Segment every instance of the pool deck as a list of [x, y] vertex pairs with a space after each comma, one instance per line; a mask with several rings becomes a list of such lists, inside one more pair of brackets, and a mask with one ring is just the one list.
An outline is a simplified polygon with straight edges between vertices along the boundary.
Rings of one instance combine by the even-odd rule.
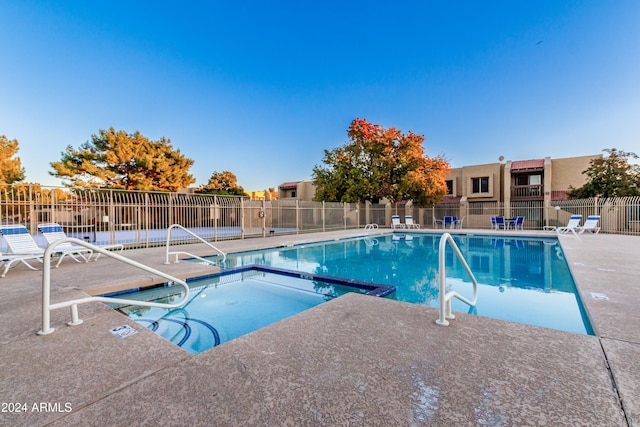
[[[52, 312], [53, 333], [42, 337], [35, 333], [41, 328], [42, 273], [17, 266], [0, 280], [0, 425], [22, 426], [129, 425], [329, 425], [432, 425], [436, 426], [469, 425], [547, 425], [640, 426], [640, 237], [601, 234], [583, 235], [581, 241], [562, 236], [561, 244], [597, 336], [587, 336], [458, 313], [448, 328], [436, 325], [437, 309], [351, 293], [202, 353], [193, 356], [100, 303], [83, 304], [78, 308], [84, 323], [73, 328], [64, 324], [71, 319], [67, 308]], [[68, 259], [52, 272], [52, 302], [129, 287], [152, 284], [159, 279], [103, 256], [98, 261], [80, 265]], [[237, 251], [364, 234], [361, 230], [282, 236], [217, 243], [222, 250]], [[189, 262], [164, 265], [164, 247], [125, 251], [123, 255], [180, 278], [212, 273], [212, 268]], [[109, 330], [127, 324], [139, 332], [121, 340]], [[180, 247], [196, 254], [210, 253], [203, 244]], [[462, 230], [468, 233], [506, 235], [506, 231]], [[545, 232], [525, 231], [517, 235], [554, 236]]]

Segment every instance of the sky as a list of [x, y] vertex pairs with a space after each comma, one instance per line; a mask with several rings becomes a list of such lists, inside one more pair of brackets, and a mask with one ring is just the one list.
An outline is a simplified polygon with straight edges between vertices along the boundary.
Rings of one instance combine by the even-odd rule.
[[322, 163], [324, 152], [348, 143], [346, 129], [355, 118], [425, 136], [424, 149], [429, 156], [444, 155], [453, 167], [497, 162], [500, 156], [509, 161], [599, 154], [608, 147], [640, 154], [640, 0], [434, 1], [233, 1], [62, 1], [0, 0], [0, 134], [19, 141], [19, 155], [28, 181], [57, 186], [62, 182], [48, 173], [68, 145], [77, 148], [102, 128], [138, 132], [155, 141], [165, 136], [183, 155], [195, 161], [190, 171], [198, 186], [206, 184], [213, 171], [232, 171], [246, 191], [260, 191], [286, 182], [311, 179], [313, 167]]

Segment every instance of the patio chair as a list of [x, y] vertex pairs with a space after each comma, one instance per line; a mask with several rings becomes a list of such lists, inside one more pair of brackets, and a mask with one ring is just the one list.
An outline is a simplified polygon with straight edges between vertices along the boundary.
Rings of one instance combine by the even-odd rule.
[[[10, 251], [9, 255], [28, 255], [32, 256], [36, 255], [40, 257], [44, 256], [44, 249], [39, 247], [25, 226], [20, 224], [13, 225], [4, 225], [0, 226], [0, 232], [4, 238]], [[76, 256], [87, 262], [88, 258], [82, 254], [93, 251], [83, 247], [70, 247], [62, 247], [56, 250], [56, 254], [61, 255], [55, 267], [59, 266], [64, 256], [68, 255], [78, 262], [82, 262]]]
[[514, 230], [523, 230], [524, 218], [523, 216], [516, 216], [513, 220], [513, 222], [512, 222]]
[[440, 227], [441, 225], [443, 229], [444, 227], [444, 225], [443, 220], [439, 219], [437, 219], [434, 215], [433, 220], [433, 222], [434, 228], [438, 228], [440, 224]]
[[584, 233], [584, 231], [588, 231], [593, 234], [598, 234], [600, 230], [598, 223], [600, 219], [600, 215], [591, 215], [587, 217], [587, 218], [584, 224], [581, 226], [576, 227], [576, 231], [580, 234]]
[[496, 221], [496, 217], [494, 216], [493, 215], [490, 219], [491, 223], [490, 222], [491, 228], [492, 229], [497, 229]]
[[495, 222], [496, 230], [498, 230], [501, 228], [505, 230], [507, 229], [507, 224], [503, 216], [496, 216], [495, 218]]
[[455, 216], [446, 216], [444, 217], [443, 228], [454, 228], [455, 222], [457, 221], [457, 217]]
[[[0, 230], [12, 254], [39, 254], [44, 255], [44, 250], [38, 245], [24, 225], [18, 224], [14, 225], [3, 225]], [[75, 246], [70, 244], [68, 245], [60, 245], [55, 251], [56, 255], [61, 255], [54, 267], [58, 268], [64, 257], [68, 255], [76, 262], [87, 262], [93, 251], [83, 246]]]
[[562, 227], [556, 227], [555, 230], [558, 234], [563, 234], [572, 233], [579, 240], [578, 234], [576, 232], [582, 218], [582, 215], [572, 215], [569, 221], [566, 226]]
[[464, 220], [465, 216], [463, 216], [460, 220], [456, 220], [454, 223], [454, 228], [458, 229], [462, 229], [462, 227]]
[[391, 227], [392, 229], [399, 228], [403, 229], [405, 228], [405, 224], [400, 222], [400, 218], [399, 215], [393, 215], [392, 218], [392, 222]]
[[38, 270], [34, 267], [27, 260], [35, 260], [43, 263], [42, 254], [4, 254], [0, 253], [0, 266], [4, 266], [4, 269], [0, 277], [5, 277], [9, 269], [16, 263], [21, 262], [25, 265], [32, 270]]
[[414, 228], [418, 229], [420, 228], [420, 224], [416, 223], [413, 222], [413, 218], [412, 215], [406, 215], [405, 218], [405, 224], [406, 228]]
[[[44, 237], [48, 245], [49, 245], [57, 241], [68, 237], [65, 233], [60, 225], [56, 223], [49, 223], [47, 224], [39, 224], [38, 228]], [[74, 257], [74, 251], [80, 251], [76, 254], [86, 261], [90, 259], [93, 252], [92, 250], [83, 246], [75, 245], [68, 242], [58, 245], [56, 249], [60, 249], [65, 252], [78, 262], [81, 262]], [[117, 249], [120, 253], [123, 249], [123, 244], [113, 244], [111, 245], [95, 245], [100, 248], [109, 250], [110, 249]], [[84, 252], [89, 252], [88, 258], [81, 254]], [[97, 252], [94, 260], [97, 260], [101, 254]]]

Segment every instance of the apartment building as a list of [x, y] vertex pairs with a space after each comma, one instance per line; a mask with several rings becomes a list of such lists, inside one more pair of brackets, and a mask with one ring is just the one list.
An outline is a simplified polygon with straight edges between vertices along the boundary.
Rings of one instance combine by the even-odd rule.
[[586, 176], [582, 173], [590, 166], [592, 159], [602, 158], [602, 154], [585, 156], [554, 159], [548, 157], [541, 159], [510, 161], [479, 165], [466, 166], [452, 169], [446, 179], [448, 190], [444, 203], [472, 202], [501, 202], [507, 204], [514, 202], [539, 202], [544, 205], [548, 205], [552, 200], [565, 200], [571, 187], [578, 188], [585, 184]]

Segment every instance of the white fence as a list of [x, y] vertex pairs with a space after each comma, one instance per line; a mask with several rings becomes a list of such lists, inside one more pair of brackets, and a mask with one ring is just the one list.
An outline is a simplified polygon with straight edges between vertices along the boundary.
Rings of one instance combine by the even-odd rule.
[[[403, 203], [392, 204], [308, 202], [291, 199], [271, 201], [252, 201], [245, 197], [222, 196], [187, 193], [125, 191], [121, 190], [44, 187], [36, 185], [0, 186], [0, 213], [2, 224], [23, 223], [38, 240], [37, 224], [55, 222], [63, 226], [69, 236], [100, 244], [122, 243], [130, 247], [147, 247], [165, 244], [167, 228], [176, 222], [203, 238], [212, 241], [261, 237], [290, 233], [303, 233], [344, 229], [361, 228], [370, 223], [376, 223], [383, 227], [391, 224], [391, 215], [413, 215], [414, 221], [427, 228], [432, 227], [435, 219], [451, 214], [464, 219], [463, 228], [490, 228], [490, 216], [525, 216], [525, 229], [540, 229], [546, 225], [566, 225], [570, 214], [600, 215], [602, 232], [640, 235], [640, 198], [596, 199], [557, 201], [546, 207], [540, 202], [514, 202], [509, 205], [493, 202], [446, 204], [424, 207]], [[187, 234], [175, 232], [173, 236], [174, 243], [191, 242], [193, 238]]]

